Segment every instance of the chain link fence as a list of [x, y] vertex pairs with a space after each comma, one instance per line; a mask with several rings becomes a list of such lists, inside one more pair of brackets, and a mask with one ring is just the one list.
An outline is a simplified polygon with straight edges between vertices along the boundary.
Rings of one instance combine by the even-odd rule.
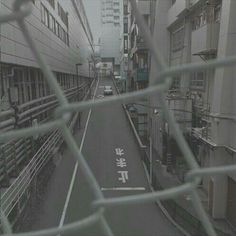
[[[13, 235], [26, 236], [30, 235], [35, 236], [42, 236], [57, 235], [63, 233], [79, 232], [82, 228], [91, 227], [96, 223], [100, 224], [104, 234], [108, 236], [114, 235], [107, 221], [104, 216], [104, 211], [108, 208], [114, 206], [136, 204], [147, 202], [154, 202], [158, 200], [168, 200], [187, 193], [191, 195], [193, 204], [206, 234], [210, 236], [215, 236], [217, 235], [202, 205], [196, 190], [202, 176], [218, 175], [236, 171], [236, 166], [226, 166], [210, 168], [200, 168], [182, 134], [177, 124], [171, 111], [169, 111], [166, 103], [164, 94], [171, 84], [171, 78], [184, 72], [201, 71], [218, 67], [231, 66], [236, 63], [236, 56], [219, 60], [213, 60], [207, 63], [191, 64], [168, 68], [167, 64], [160, 53], [157, 45], [153, 40], [137, 7], [135, 0], [130, 0], [138, 25], [149, 48], [153, 59], [159, 69], [158, 74], [154, 77], [150, 78], [149, 87], [140, 91], [124, 94], [101, 100], [89, 101], [84, 101], [77, 103], [69, 103], [52, 72], [40, 54], [36, 46], [24, 21], [27, 16], [31, 13], [31, 0], [16, 0], [13, 4], [13, 13], [6, 15], [0, 15], [0, 24], [12, 21], [16, 21], [20, 28], [50, 87], [54, 92], [60, 105], [55, 112], [55, 120], [35, 127], [14, 130], [0, 134], [0, 142], [6, 142], [14, 139], [31, 137], [37, 134], [44, 134], [57, 129], [61, 131], [64, 139], [69, 149], [78, 162], [80, 170], [86, 178], [88, 184], [93, 192], [95, 200], [91, 204], [96, 210], [93, 214], [80, 221], [66, 225], [60, 228], [55, 228], [34, 232], [13, 234], [6, 212], [1, 207], [1, 221], [4, 234], [9, 235]], [[180, 186], [155, 192], [136, 195], [113, 198], [104, 198], [97, 181], [84, 158], [77, 145], [70, 130], [66, 125], [70, 117], [70, 112], [81, 111], [85, 109], [102, 106], [109, 103], [110, 105], [114, 103], [120, 104], [145, 96], [151, 96], [158, 93], [166, 121], [167, 120], [169, 125], [190, 169], [186, 182]]]

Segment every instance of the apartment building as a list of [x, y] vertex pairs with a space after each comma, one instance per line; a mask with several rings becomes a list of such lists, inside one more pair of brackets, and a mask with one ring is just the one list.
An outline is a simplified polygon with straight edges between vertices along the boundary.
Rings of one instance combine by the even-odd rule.
[[102, 22], [101, 31], [101, 42], [100, 51], [101, 57], [104, 62], [112, 62], [114, 66], [114, 71], [120, 72], [120, 47], [121, 41], [120, 36], [121, 32], [122, 14], [122, 1], [116, 0], [102, 0], [102, 14], [101, 18]]
[[[234, 96], [235, 84], [234, 79], [235, 67], [220, 68], [182, 74], [175, 77], [166, 98], [170, 108], [174, 113], [176, 119], [198, 162], [201, 167], [208, 167], [236, 164], [235, 153], [236, 149], [235, 136], [235, 111]], [[156, 4], [156, 13], [153, 36], [169, 66], [175, 66], [187, 63], [201, 62], [203, 63], [216, 58], [224, 58], [235, 54], [235, 27], [234, 27], [236, 4], [235, 0], [158, 0]], [[199, 187], [207, 195], [207, 210], [214, 219], [226, 219], [231, 224], [236, 226], [236, 175], [231, 173], [225, 175], [205, 177]], [[154, 155], [162, 164], [166, 164], [171, 172], [178, 175], [180, 179], [184, 180], [184, 176], [188, 168], [172, 136], [168, 125], [158, 112], [150, 112], [149, 123]], [[150, 76], [154, 76], [158, 71], [157, 66], [152, 61]], [[158, 107], [158, 96], [150, 100], [151, 107]]]

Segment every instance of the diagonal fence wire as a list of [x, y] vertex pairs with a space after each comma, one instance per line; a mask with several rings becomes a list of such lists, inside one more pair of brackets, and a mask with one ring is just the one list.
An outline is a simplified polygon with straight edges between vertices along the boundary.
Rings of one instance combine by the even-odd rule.
[[[236, 56], [231, 57], [219, 60], [213, 60], [207, 63], [202, 63], [183, 65], [176, 67], [168, 68], [167, 64], [163, 58], [156, 44], [152, 38], [138, 9], [135, 0], [130, 0], [138, 25], [149, 48], [158, 69], [158, 73], [155, 78], [150, 78], [149, 87], [141, 91], [134, 92], [101, 100], [83, 101], [79, 103], [71, 103], [69, 104], [52, 72], [40, 54], [29, 32], [24, 20], [31, 12], [31, 7], [30, 0], [16, 0], [13, 4], [13, 13], [0, 16], [0, 24], [12, 21], [16, 21], [20, 28], [47, 81], [50, 87], [55, 93], [60, 105], [55, 113], [55, 121], [40, 125], [37, 127], [27, 128], [6, 132], [0, 134], [0, 142], [4, 142], [21, 137], [28, 137], [37, 134], [43, 134], [56, 129], [61, 131], [69, 149], [78, 163], [80, 170], [86, 178], [87, 182], [93, 193], [95, 199], [91, 204], [95, 209], [94, 213], [80, 221], [65, 225], [60, 228], [54, 228], [33, 232], [13, 234], [10, 225], [1, 208], [1, 223], [4, 231], [4, 235], [29, 236], [45, 236], [76, 232], [83, 228], [90, 227], [95, 223], [99, 223], [105, 235], [109, 236], [113, 235], [112, 231], [104, 216], [105, 209], [119, 205], [137, 204], [141, 202], [153, 202], [157, 200], [174, 198], [185, 193], [190, 193], [193, 200], [193, 204], [205, 230], [209, 236], [215, 236], [217, 235], [203, 207], [196, 190], [198, 184], [202, 176], [218, 175], [236, 171], [236, 165], [207, 168], [200, 168], [196, 161], [177, 124], [171, 111], [169, 110], [165, 100], [164, 92], [168, 89], [171, 82], [171, 77], [184, 72], [191, 71], [205, 70], [218, 67], [231, 66], [236, 63]], [[187, 182], [181, 185], [176, 187], [155, 192], [116, 198], [104, 198], [97, 181], [79, 149], [75, 141], [71, 132], [66, 125], [66, 123], [70, 116], [70, 112], [79, 111], [90, 108], [127, 102], [136, 98], [153, 95], [158, 93], [164, 114], [173, 132], [173, 134], [179, 146], [190, 169], [187, 176]]]

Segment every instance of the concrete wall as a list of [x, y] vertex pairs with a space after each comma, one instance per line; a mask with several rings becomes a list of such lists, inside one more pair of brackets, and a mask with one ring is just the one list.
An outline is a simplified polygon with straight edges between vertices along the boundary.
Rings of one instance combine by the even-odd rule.
[[[157, 0], [156, 4], [156, 8], [155, 23], [153, 35], [154, 39], [158, 46], [165, 60], [167, 61], [169, 60], [169, 56], [170, 36], [167, 27], [168, 21], [167, 14], [168, 10], [170, 7], [170, 1], [164, 0]], [[155, 114], [151, 111], [150, 110], [149, 119], [151, 119], [151, 129], [150, 134], [152, 137], [153, 142], [153, 146], [160, 156], [162, 156], [162, 139], [161, 135], [160, 130], [162, 127], [162, 118], [159, 114]], [[152, 58], [151, 62], [150, 77], [155, 77], [158, 72], [158, 67], [155, 62]], [[150, 105], [154, 107], [158, 107], [160, 106], [158, 98], [158, 95], [157, 95], [150, 98]]]

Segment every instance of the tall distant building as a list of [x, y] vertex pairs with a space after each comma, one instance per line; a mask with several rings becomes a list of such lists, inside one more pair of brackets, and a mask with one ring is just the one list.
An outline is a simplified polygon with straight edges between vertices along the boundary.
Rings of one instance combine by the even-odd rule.
[[121, 36], [120, 55], [120, 74], [122, 81], [123, 85], [123, 89], [127, 90], [126, 89], [127, 85], [128, 86], [127, 82], [128, 64], [128, 53], [130, 48], [129, 39], [129, 29], [131, 25], [131, 19], [128, 8], [129, 8], [129, 4], [128, 0], [123, 0], [122, 7], [122, 17], [121, 32]]
[[114, 68], [117, 72], [119, 70], [120, 58], [120, 44], [121, 40], [120, 37], [121, 27], [121, 23], [122, 1], [118, 0], [102, 0], [102, 24], [101, 45], [101, 57], [103, 61], [112, 62], [113, 62], [114, 66]]

